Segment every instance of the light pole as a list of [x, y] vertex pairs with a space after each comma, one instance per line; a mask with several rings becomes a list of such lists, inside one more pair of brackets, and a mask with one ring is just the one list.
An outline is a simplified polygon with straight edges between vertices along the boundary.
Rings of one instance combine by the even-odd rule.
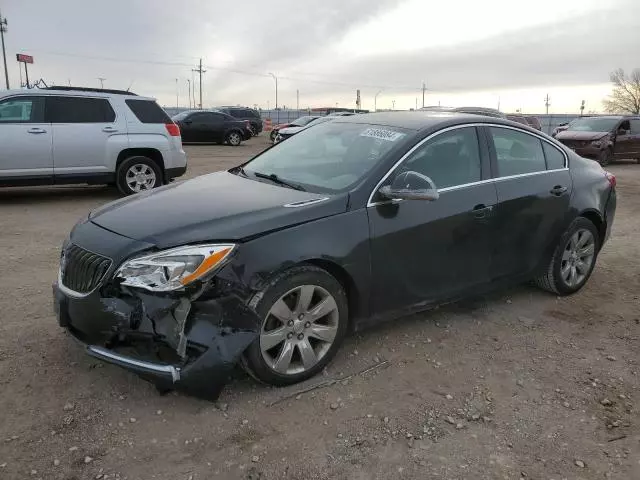
[[175, 79], [176, 85], [176, 108], [179, 108], [179, 95], [178, 82], [178, 78]]
[[188, 78], [187, 80], [188, 86], [188, 99], [189, 109], [191, 109], [191, 82]]
[[392, 110], [395, 110], [395, 100], [392, 100]]
[[104, 82], [106, 79], [107, 78], [100, 77], [96, 78], [99, 80], [101, 85], [101, 89], [105, 88], [104, 87]]
[[7, 30], [7, 20], [0, 15], [0, 37], [2, 45], [2, 50], [4, 66], [5, 74], [6, 89], [9, 90], [8, 68], [7, 67], [6, 55], [4, 39], [4, 34]]
[[377, 92], [374, 97], [374, 111], [377, 111], [377, 98], [380, 93], [382, 93], [382, 90], [381, 90]]
[[277, 118], [277, 122], [279, 123], [278, 99], [278, 80], [277, 76], [272, 73], [268, 74], [274, 79], [275, 83], [275, 107]]

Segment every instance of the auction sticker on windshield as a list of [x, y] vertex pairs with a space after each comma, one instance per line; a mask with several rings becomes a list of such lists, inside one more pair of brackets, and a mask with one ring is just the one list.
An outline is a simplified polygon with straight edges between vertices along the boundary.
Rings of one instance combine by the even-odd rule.
[[403, 133], [385, 129], [377, 128], [368, 128], [359, 135], [361, 136], [374, 138], [387, 141], [393, 142], [406, 135]]

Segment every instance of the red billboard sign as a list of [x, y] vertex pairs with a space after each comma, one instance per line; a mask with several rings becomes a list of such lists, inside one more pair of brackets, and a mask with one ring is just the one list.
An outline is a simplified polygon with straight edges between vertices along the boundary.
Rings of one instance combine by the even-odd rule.
[[33, 58], [34, 57], [29, 55], [23, 54], [17, 54], [16, 57], [18, 62], [32, 64], [34, 63]]

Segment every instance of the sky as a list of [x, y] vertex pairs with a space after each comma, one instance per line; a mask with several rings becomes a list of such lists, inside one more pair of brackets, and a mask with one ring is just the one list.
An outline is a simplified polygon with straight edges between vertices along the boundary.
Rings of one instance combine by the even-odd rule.
[[202, 92], [204, 108], [220, 105], [244, 105], [274, 108], [276, 76], [278, 85], [278, 106], [292, 108], [331, 106], [355, 108], [356, 90], [361, 90], [362, 108], [408, 109], [422, 106], [422, 83], [426, 84], [425, 105], [498, 107], [505, 112], [544, 113], [546, 94], [550, 99], [549, 113], [576, 113], [584, 99], [587, 111], [602, 111], [601, 101], [610, 93], [609, 71], [640, 68], [640, 0], [538, 0], [531, 2], [508, 0], [459, 0], [452, 2], [425, 0], [245, 0], [241, 3], [218, 0], [111, 0], [105, 3], [86, 0], [0, 0], [0, 14], [9, 20], [5, 38], [11, 87], [17, 88], [21, 80], [15, 53], [33, 54], [34, 64], [29, 67], [30, 80], [42, 78], [49, 84], [99, 87], [102, 76], [105, 88], [125, 89], [158, 99], [162, 105], [188, 107], [190, 83], [198, 84], [198, 75], [192, 71], [203, 58]]

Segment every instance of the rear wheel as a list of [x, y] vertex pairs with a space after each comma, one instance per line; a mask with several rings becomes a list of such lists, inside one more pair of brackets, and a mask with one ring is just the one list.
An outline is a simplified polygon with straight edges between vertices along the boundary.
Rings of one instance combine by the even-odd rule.
[[598, 162], [603, 166], [607, 166], [611, 162], [613, 155], [613, 151], [609, 148], [607, 148], [600, 153], [598, 157]]
[[600, 244], [598, 231], [591, 221], [583, 217], [578, 217], [570, 226], [561, 238], [547, 267], [546, 273], [535, 279], [534, 282], [541, 288], [560, 295], [567, 295], [577, 292], [585, 285], [594, 268]]
[[262, 381], [274, 385], [288, 385], [307, 379], [319, 372], [335, 355], [346, 333], [348, 318], [348, 308], [346, 295], [340, 283], [324, 270], [309, 265], [290, 269], [277, 277], [261, 292], [255, 295], [250, 304], [260, 316], [262, 321], [259, 338], [250, 346], [246, 354], [245, 365], [253, 376]]
[[125, 195], [129, 195], [152, 189], [162, 185], [162, 174], [160, 169], [156, 163], [150, 158], [142, 156], [136, 156], [125, 159], [119, 166], [116, 173], [116, 184], [121, 193]]
[[242, 137], [240, 133], [236, 131], [232, 131], [227, 135], [226, 140], [229, 145], [233, 146], [237, 146], [241, 145]]

